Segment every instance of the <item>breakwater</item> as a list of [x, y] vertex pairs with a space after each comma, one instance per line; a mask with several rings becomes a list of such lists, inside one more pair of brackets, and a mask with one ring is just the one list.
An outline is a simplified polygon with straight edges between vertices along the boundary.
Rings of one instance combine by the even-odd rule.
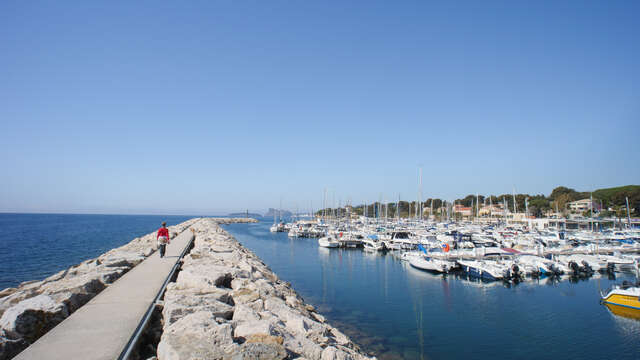
[[[48, 277], [43, 280], [23, 282], [17, 287], [0, 290], [0, 359], [9, 359], [27, 347], [78, 309], [127, 272], [156, 251], [156, 232], [134, 239], [126, 245], [111, 250], [96, 258], [90, 259]], [[172, 238], [184, 231], [199, 219], [191, 219], [176, 225], [168, 227]]]
[[201, 358], [206, 359], [274, 359], [299, 358], [328, 360], [337, 359], [362, 359], [367, 358], [350, 339], [331, 325], [296, 293], [289, 284], [281, 280], [255, 255], [219, 226], [218, 221], [211, 219], [203, 219], [192, 226], [195, 236], [194, 247], [186, 257], [175, 282], [168, 285], [164, 296], [162, 337], [157, 347], [157, 358], [163, 360], [171, 360]]
[[[195, 239], [174, 282], [169, 284], [162, 300], [158, 305], [159, 316], [146, 332], [156, 333], [158, 341], [144, 344], [147, 351], [135, 353], [133, 358], [184, 359], [199, 358], [271, 358], [297, 358], [322, 359], [364, 358], [355, 344], [339, 331], [326, 323], [324, 318], [302, 300], [288, 284], [282, 281], [258, 258], [218, 226], [236, 222], [247, 222], [249, 219], [192, 219], [169, 228], [173, 237], [185, 231], [193, 232]], [[155, 233], [150, 233], [118, 248], [53, 275], [41, 281], [26, 282], [0, 292], [0, 359], [10, 359], [57, 325], [123, 275], [155, 252]]]

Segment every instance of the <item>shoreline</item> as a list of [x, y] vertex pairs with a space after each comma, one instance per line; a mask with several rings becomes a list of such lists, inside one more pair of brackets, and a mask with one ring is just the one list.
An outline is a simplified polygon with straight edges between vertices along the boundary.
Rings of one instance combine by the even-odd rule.
[[[370, 359], [344, 334], [327, 323], [326, 319], [300, 297], [290, 284], [281, 280], [258, 256], [242, 245], [214, 219], [204, 219], [192, 226], [195, 236], [193, 249], [185, 256], [182, 267], [175, 282], [168, 284], [162, 308], [163, 324], [160, 340], [157, 346], [157, 359], [166, 360], [189, 359], [195, 357], [218, 359], [310, 359], [316, 360], [353, 359]], [[214, 345], [203, 348], [202, 344], [208, 342]]]

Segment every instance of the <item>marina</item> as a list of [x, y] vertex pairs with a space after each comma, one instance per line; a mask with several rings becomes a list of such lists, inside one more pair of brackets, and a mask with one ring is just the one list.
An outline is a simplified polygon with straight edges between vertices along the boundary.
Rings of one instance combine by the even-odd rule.
[[532, 229], [522, 225], [505, 223], [439, 222], [418, 219], [408, 220], [383, 220], [361, 216], [347, 216], [339, 219], [324, 220], [320, 218], [314, 221], [306, 220], [286, 224], [280, 223], [276, 225], [291, 238], [317, 238], [318, 246], [328, 248], [361, 248], [371, 252], [390, 251], [394, 255], [406, 260], [413, 257], [413, 265], [419, 259], [422, 268], [433, 270], [445, 268], [447, 272], [458, 269], [474, 276], [495, 280], [520, 281], [527, 277], [552, 276], [556, 275], [589, 276], [594, 273], [612, 273], [622, 271], [638, 271], [638, 261], [640, 257], [640, 229], [625, 229], [596, 232], [549, 229], [544, 230]]
[[640, 360], [640, 141], [640, 65], [640, 1], [536, 2], [340, 1], [300, 2], [274, 1], [120, 2], [0, 1], [1, 136], [0, 226], [0, 359], [237, 360], [472, 360], [521, 359]]
[[[534, 359], [567, 356], [589, 359], [614, 358], [635, 359], [640, 350], [640, 322], [611, 306], [600, 304], [602, 293], [622, 282], [635, 283], [637, 274], [629, 270], [594, 272], [584, 275], [524, 276], [516, 281], [490, 280], [457, 270], [446, 273], [421, 270], [411, 265], [410, 259], [418, 251], [407, 251], [403, 259], [400, 251], [367, 251], [363, 248], [327, 248], [319, 246], [316, 239], [288, 237], [286, 233], [270, 233], [268, 219], [262, 219], [268, 223], [227, 225], [226, 229], [261, 258], [284, 279], [291, 282], [304, 298], [319, 309], [358, 343], [381, 359], [493, 358], [497, 352], [504, 358]], [[540, 261], [536, 257], [527, 263]]]

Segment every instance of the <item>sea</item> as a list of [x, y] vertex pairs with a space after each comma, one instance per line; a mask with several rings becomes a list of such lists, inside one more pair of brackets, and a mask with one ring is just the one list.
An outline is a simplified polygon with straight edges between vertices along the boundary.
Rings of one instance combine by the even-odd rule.
[[40, 280], [88, 259], [94, 258], [112, 249], [126, 244], [135, 238], [145, 235], [158, 229], [164, 220], [169, 225], [177, 224], [194, 217], [192, 216], [126, 215], [42, 214], [18, 214], [0, 213], [0, 289], [16, 286], [25, 281]]
[[[460, 275], [438, 275], [415, 269], [391, 254], [375, 254], [356, 249], [327, 249], [318, 247], [316, 239], [289, 238], [286, 233], [269, 233], [272, 219], [263, 219], [259, 224], [226, 224], [225, 229], [256, 254], [282, 279], [291, 283], [294, 289], [332, 324], [348, 335], [366, 352], [373, 354], [382, 360], [393, 359], [640, 359], [640, 321], [615, 315], [599, 302], [599, 292], [618, 282], [635, 279], [634, 274], [617, 273], [615, 278], [600, 274], [587, 279], [573, 279], [568, 277], [532, 279], [516, 284], [477, 281]], [[0, 288], [15, 286], [23, 281], [38, 280], [110, 250], [157, 229], [163, 220], [172, 226], [193, 216], [6, 214], [0, 215]]]
[[480, 281], [460, 275], [438, 275], [416, 269], [396, 256], [366, 252], [359, 249], [330, 249], [318, 247], [316, 239], [289, 238], [286, 233], [269, 233], [272, 219], [256, 224], [232, 224], [225, 227], [235, 238], [261, 258], [280, 278], [291, 283], [294, 289], [332, 324], [348, 335], [367, 352], [371, 352], [381, 359], [624, 359], [640, 359], [640, 321], [615, 315], [599, 302], [599, 292], [618, 282], [636, 279], [634, 274], [617, 273], [615, 279], [599, 274], [587, 279], [573, 279], [568, 277], [532, 279], [516, 284]]

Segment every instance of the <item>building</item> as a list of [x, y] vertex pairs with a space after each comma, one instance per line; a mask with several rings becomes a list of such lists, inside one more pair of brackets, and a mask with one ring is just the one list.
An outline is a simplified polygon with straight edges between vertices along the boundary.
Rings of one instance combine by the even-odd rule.
[[494, 204], [496, 205], [492, 205], [482, 206], [479, 210], [479, 216], [504, 216], [504, 211], [502, 205], [503, 204]]
[[463, 216], [469, 217], [472, 216], [472, 208], [470, 207], [465, 207], [461, 205], [455, 205], [453, 211], [454, 213], [458, 213]]
[[567, 207], [571, 212], [580, 213], [593, 209], [594, 212], [598, 212], [601, 210], [600, 205], [597, 201], [593, 201], [589, 199], [583, 199], [567, 203]]

